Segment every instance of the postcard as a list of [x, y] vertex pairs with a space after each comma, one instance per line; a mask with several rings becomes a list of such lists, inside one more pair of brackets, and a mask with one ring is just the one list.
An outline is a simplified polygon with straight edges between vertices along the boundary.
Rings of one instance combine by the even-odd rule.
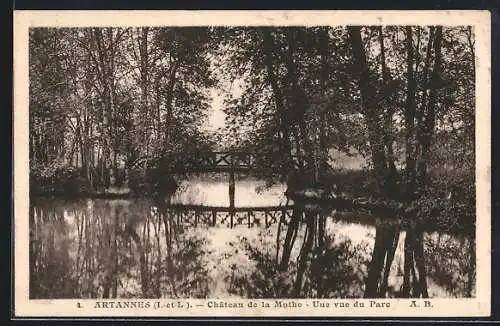
[[235, 317], [265, 316], [436, 317], [487, 316], [491, 313], [490, 96], [490, 15], [488, 11], [14, 11], [14, 249], [14, 316], [19, 317]]

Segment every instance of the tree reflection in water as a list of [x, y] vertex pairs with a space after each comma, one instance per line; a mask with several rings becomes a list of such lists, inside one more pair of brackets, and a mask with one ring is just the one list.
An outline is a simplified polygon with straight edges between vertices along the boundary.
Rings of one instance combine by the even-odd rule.
[[78, 202], [61, 202], [44, 205], [43, 201], [31, 207], [30, 298], [121, 298], [195, 297], [202, 298], [208, 295], [208, 275], [205, 267], [204, 254], [205, 241], [193, 232], [187, 232], [172, 219], [151, 203], [140, 201], [132, 203], [118, 200], [110, 201], [91, 200]]
[[[336, 242], [336, 234], [325, 234], [325, 227], [326, 218], [324, 214], [309, 212], [305, 212], [301, 209], [295, 209], [293, 216], [287, 228], [284, 237], [281, 231], [283, 220], [278, 226], [276, 240], [272, 242], [269, 230], [261, 232], [259, 236], [259, 245], [252, 244], [245, 237], [240, 240], [250, 259], [255, 261], [255, 269], [249, 274], [232, 274], [230, 278], [229, 287], [230, 292], [247, 298], [299, 298], [358, 297], [362, 296], [364, 275], [363, 268], [367, 263], [365, 257], [368, 250], [366, 241], [356, 245], [346, 238]], [[300, 246], [296, 244], [298, 238], [302, 239]], [[280, 243], [284, 243], [280, 251]]]
[[425, 239], [425, 260], [429, 275], [438, 285], [442, 287], [454, 297], [475, 297], [475, 291], [476, 271], [475, 240], [462, 235], [452, 236], [435, 232], [430, 234]]
[[[374, 223], [356, 213], [349, 214], [307, 210], [296, 207], [291, 221], [286, 226], [283, 220], [268, 228], [259, 227], [227, 229], [223, 226], [205, 226], [189, 227], [177, 224], [177, 219], [167, 214], [164, 201], [134, 200], [93, 200], [69, 201], [45, 200], [32, 200], [30, 210], [30, 298], [44, 298], [202, 298], [235, 295], [246, 298], [291, 298], [408, 297], [423, 296], [426, 292], [431, 297], [470, 297], [475, 295], [475, 240], [465, 236], [423, 231], [415, 226], [400, 228], [393, 224]], [[348, 228], [356, 226], [365, 231], [356, 235]], [[225, 242], [222, 238], [236, 239], [240, 234], [238, 242]], [[426, 276], [422, 282], [422, 267]]]
[[371, 298], [400, 297], [428, 297], [430, 289], [434, 296], [472, 297], [475, 285], [475, 244], [464, 236], [452, 236], [435, 233], [425, 234], [422, 227], [415, 224], [407, 225], [403, 231], [400, 226], [389, 223], [385, 224], [381, 223], [375, 229], [375, 237], [372, 248], [367, 240], [355, 243], [348, 239], [342, 239], [334, 232], [326, 231], [325, 222], [331, 217], [322, 213], [305, 212], [297, 208], [283, 236], [281, 222], [276, 233], [267, 230], [259, 233], [258, 243], [253, 243], [246, 238], [240, 239], [248, 257], [255, 262], [255, 268], [251, 272], [240, 270], [235, 266], [228, 279], [230, 293], [249, 298], [334, 298], [367, 297]]
[[395, 254], [400, 237], [400, 230], [399, 226], [387, 225], [383, 225], [376, 228], [375, 242], [366, 282], [365, 297], [370, 298], [380, 298], [388, 296], [388, 291], [393, 290], [396, 296], [405, 297], [428, 297], [427, 274], [424, 258], [423, 230], [421, 225], [410, 225], [405, 235], [404, 244], [404, 261], [403, 284], [400, 290], [388, 289], [388, 281]]

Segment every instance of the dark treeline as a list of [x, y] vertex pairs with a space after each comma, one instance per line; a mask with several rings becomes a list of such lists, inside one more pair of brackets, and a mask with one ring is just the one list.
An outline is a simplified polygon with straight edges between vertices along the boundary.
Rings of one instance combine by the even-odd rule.
[[[475, 106], [474, 43], [472, 31], [468, 28], [418, 27], [384, 27], [290, 28], [233, 28], [220, 30], [228, 80], [243, 79], [241, 96], [230, 98], [225, 108], [232, 133], [227, 142], [234, 140], [234, 147], [269, 152], [278, 151], [282, 154], [297, 153], [319, 162], [334, 149], [343, 152], [356, 152], [368, 158], [381, 194], [392, 197], [395, 193], [405, 194], [409, 198], [428, 181], [426, 172], [432, 167], [440, 171], [452, 168], [474, 174], [474, 122]], [[395, 185], [399, 183], [408, 185], [408, 191], [400, 192]]]

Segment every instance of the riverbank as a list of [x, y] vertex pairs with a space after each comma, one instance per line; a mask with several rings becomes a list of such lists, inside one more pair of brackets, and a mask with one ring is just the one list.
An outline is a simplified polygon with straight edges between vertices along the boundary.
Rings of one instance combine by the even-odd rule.
[[[458, 171], [431, 172], [429, 185], [424, 194], [417, 200], [408, 205], [403, 205], [402, 211], [412, 210], [424, 222], [443, 228], [458, 228], [472, 234], [475, 230], [475, 195], [474, 178], [467, 174], [462, 174]], [[48, 184], [37, 184], [35, 188], [30, 190], [30, 195], [38, 197], [114, 199], [126, 199], [152, 197], [159, 194], [157, 190], [160, 185], [164, 194], [173, 193], [178, 189], [182, 180], [193, 180], [208, 182], [226, 182], [228, 176], [223, 174], [184, 176], [179, 178], [167, 177], [159, 178], [147, 177], [131, 173], [131, 178], [120, 187], [112, 187], [104, 189], [89, 191], [86, 187], [81, 185], [81, 178], [60, 180], [51, 179]], [[376, 184], [369, 170], [338, 170], [325, 177], [323, 184], [330, 188], [335, 188], [333, 193], [341, 194], [345, 198], [352, 200], [365, 197], [370, 199], [376, 192]], [[248, 177], [258, 179], [254, 176], [240, 175], [236, 180], [244, 180]], [[325, 191], [327, 197], [332, 195], [332, 191]], [[382, 212], [381, 215], [386, 216], [388, 212]], [[397, 206], [403, 203], [393, 202]], [[256, 189], [257, 193], [263, 189]]]
[[74, 194], [76, 193], [66, 194], [62, 194], [57, 192], [49, 191], [38, 191], [29, 195], [35, 197], [57, 198], [66, 199], [130, 199], [144, 197], [148, 197], [148, 195], [142, 195], [134, 194], [130, 189], [126, 188], [119, 188], [118, 191], [111, 190], [101, 191], [87, 191], [82, 193]]

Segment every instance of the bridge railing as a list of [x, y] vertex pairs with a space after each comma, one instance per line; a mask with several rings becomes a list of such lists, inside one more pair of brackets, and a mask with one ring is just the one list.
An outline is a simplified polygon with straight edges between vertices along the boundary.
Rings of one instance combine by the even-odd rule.
[[166, 153], [162, 162], [162, 168], [172, 171], [203, 171], [238, 170], [242, 171], [247, 170], [263, 170], [280, 171], [299, 170], [307, 168], [307, 161], [301, 156], [294, 155], [287, 157], [279, 153], [264, 153], [242, 152], [193, 152], [191, 153]]

